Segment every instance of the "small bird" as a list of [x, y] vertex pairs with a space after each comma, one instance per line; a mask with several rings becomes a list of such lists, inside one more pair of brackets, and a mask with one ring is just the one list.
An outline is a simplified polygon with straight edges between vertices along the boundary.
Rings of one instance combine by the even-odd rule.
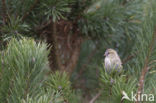
[[104, 62], [105, 66], [104, 64], [105, 68], [105, 70], [108, 72], [116, 71], [121, 72], [123, 68], [122, 65], [122, 63], [119, 56], [118, 57], [118, 53], [113, 49], [107, 49], [104, 55], [105, 57]]

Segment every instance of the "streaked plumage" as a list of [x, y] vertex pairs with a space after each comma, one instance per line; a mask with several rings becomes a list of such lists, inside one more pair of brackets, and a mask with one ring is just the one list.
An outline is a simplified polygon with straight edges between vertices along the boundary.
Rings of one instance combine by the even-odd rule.
[[110, 72], [111, 71], [116, 71], [121, 72], [121, 71], [123, 67], [122, 68], [122, 63], [120, 59], [120, 58], [115, 50], [111, 49], [107, 49], [104, 55], [105, 55], [105, 57], [104, 62], [106, 71]]

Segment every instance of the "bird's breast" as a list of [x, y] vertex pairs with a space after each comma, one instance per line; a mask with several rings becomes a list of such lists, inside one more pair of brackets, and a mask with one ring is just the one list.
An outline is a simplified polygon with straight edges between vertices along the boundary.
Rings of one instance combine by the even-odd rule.
[[105, 68], [107, 71], [116, 70], [120, 72], [122, 68], [121, 62], [119, 60], [108, 57], [105, 57], [105, 61], [104, 59], [105, 63]]
[[105, 59], [105, 67], [110, 67], [111, 65], [111, 61], [107, 56]]

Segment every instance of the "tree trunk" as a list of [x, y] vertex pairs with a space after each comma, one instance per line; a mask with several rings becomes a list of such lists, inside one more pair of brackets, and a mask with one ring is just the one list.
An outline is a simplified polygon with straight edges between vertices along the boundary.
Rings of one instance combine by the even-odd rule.
[[48, 43], [51, 44], [52, 47], [51, 48], [50, 57], [49, 55], [50, 66], [52, 70], [56, 70], [65, 71], [69, 73], [69, 75], [71, 75], [73, 71], [77, 64], [79, 58], [81, 45], [82, 41], [82, 37], [80, 36], [79, 35], [79, 31], [76, 29], [74, 27], [74, 29], [70, 26], [73, 26], [71, 22], [63, 21], [59, 22], [51, 23], [51, 29], [50, 27], [51, 32], [50, 35], [47, 36]]

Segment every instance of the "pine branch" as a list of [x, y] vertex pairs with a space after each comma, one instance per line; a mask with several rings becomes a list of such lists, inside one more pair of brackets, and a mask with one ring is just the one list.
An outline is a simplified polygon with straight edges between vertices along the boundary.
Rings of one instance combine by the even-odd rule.
[[30, 13], [35, 7], [39, 1], [40, 0], [35, 0], [33, 5], [30, 7], [29, 11], [28, 11], [23, 15], [22, 20], [23, 21], [28, 17]]
[[99, 91], [90, 101], [89, 103], [94, 103], [98, 98], [101, 94], [103, 92]]
[[148, 65], [150, 62], [150, 56], [151, 56], [154, 44], [154, 43], [156, 40], [156, 26], [155, 29], [151, 43], [150, 43], [148, 52], [147, 56], [145, 60], [145, 64], [142, 70], [139, 82], [139, 88], [138, 86], [137, 97], [136, 95], [137, 99], [136, 103], [139, 103], [139, 99], [138, 96], [140, 96], [142, 94], [144, 85], [145, 77], [149, 69]]

